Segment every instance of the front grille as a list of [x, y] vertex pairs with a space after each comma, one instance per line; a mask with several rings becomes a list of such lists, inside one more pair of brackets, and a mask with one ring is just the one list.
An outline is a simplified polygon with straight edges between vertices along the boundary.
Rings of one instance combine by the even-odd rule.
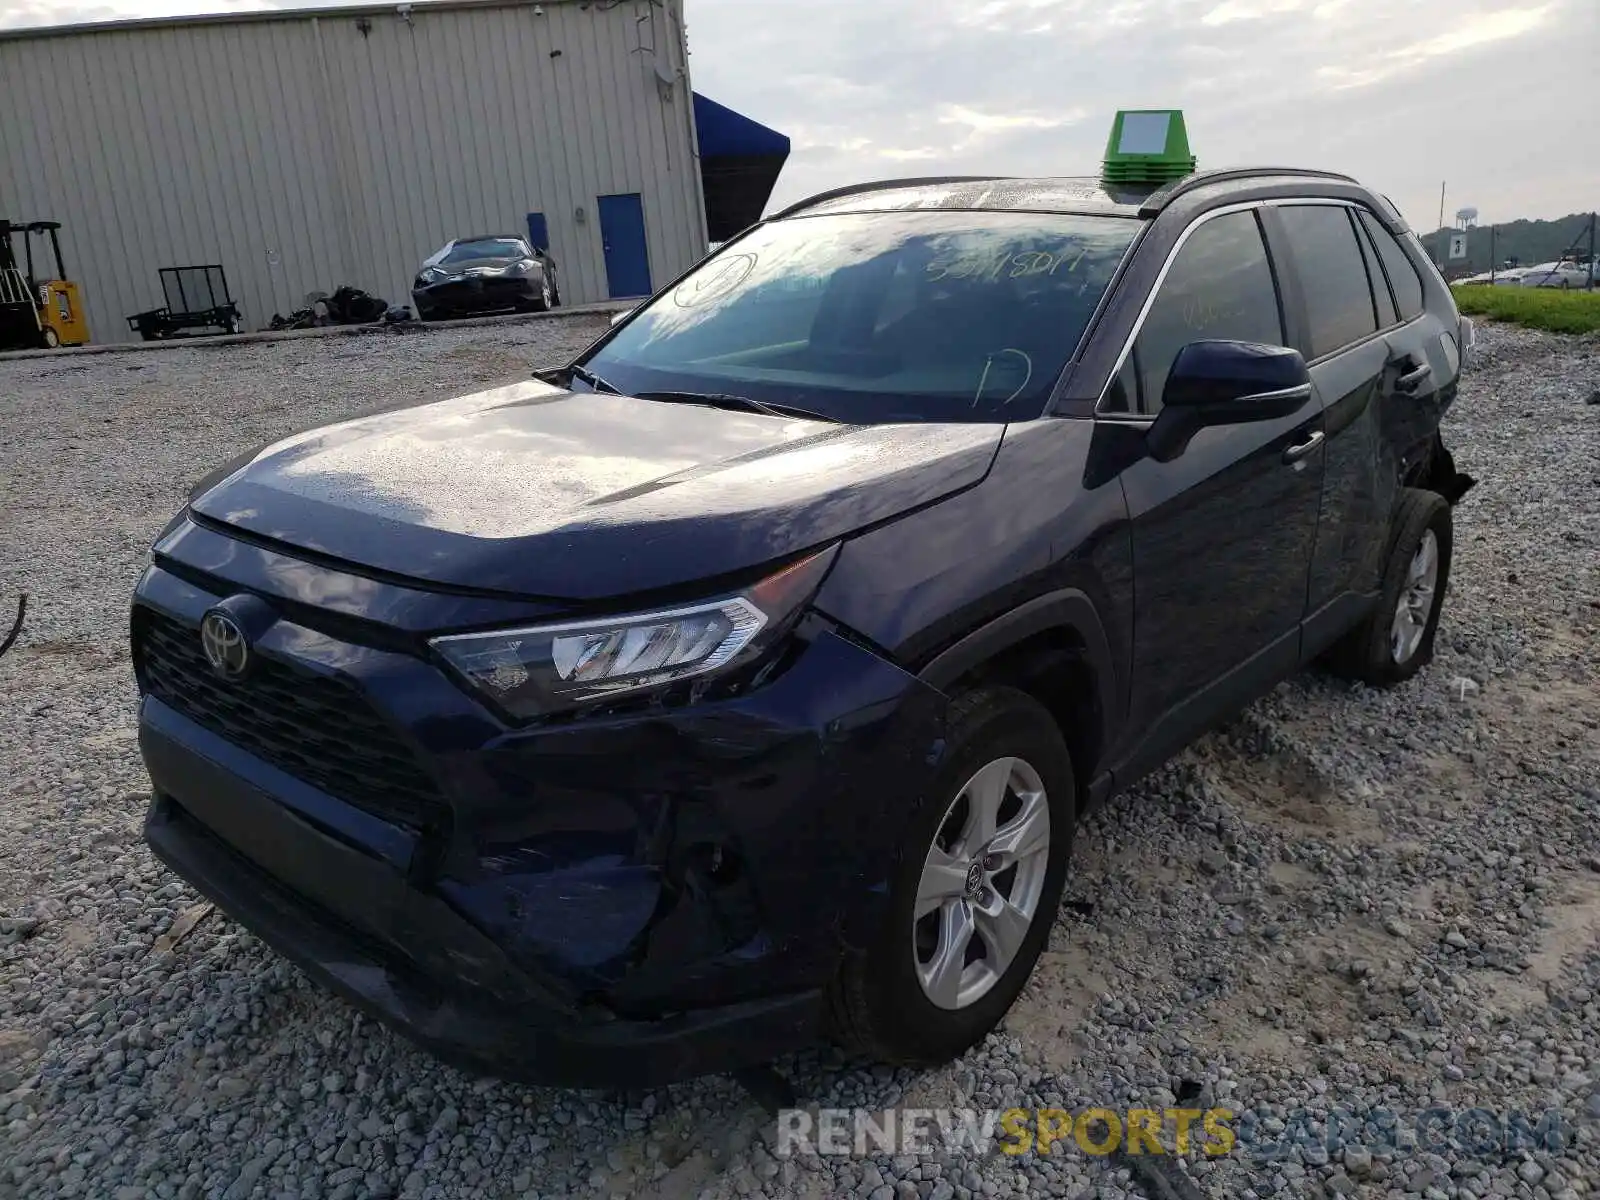
[[504, 277], [473, 282], [456, 282], [438, 286], [432, 292], [434, 298], [455, 302], [489, 298], [511, 298], [526, 292], [525, 280]]
[[243, 679], [226, 681], [214, 674], [204, 656], [198, 630], [141, 605], [135, 610], [133, 626], [134, 658], [143, 690], [190, 719], [285, 772], [380, 818], [416, 829], [442, 826], [449, 810], [435, 784], [400, 740], [357, 690], [337, 679], [294, 668], [258, 655]]

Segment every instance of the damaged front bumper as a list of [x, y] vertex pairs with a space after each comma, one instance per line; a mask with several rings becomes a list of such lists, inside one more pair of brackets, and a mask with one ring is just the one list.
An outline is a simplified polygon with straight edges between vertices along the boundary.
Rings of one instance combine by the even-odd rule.
[[[158, 615], [166, 636], [194, 636], [207, 609], [239, 590], [264, 598], [277, 614], [252, 640], [270, 669], [338, 683], [388, 727], [439, 789], [437, 820], [405, 823], [351, 803], [326, 762], [301, 769], [187, 700], [163, 693], [147, 662], [142, 668], [141, 746], [155, 788], [146, 837], [157, 854], [203, 893], [326, 986], [449, 1061], [501, 1076], [571, 1086], [642, 1086], [762, 1062], [821, 1036], [821, 996], [844, 951], [866, 945], [881, 920], [894, 846], [938, 759], [946, 705], [943, 695], [834, 631], [814, 627], [785, 670], [758, 690], [733, 700], [527, 728], [503, 726], [422, 655], [346, 640], [338, 615], [303, 608], [305, 598], [352, 595], [351, 577], [298, 564], [196, 528], [180, 541], [190, 564], [152, 567], [141, 582], [135, 610], [135, 664], [150, 657], [138, 630]], [[368, 610], [416, 620], [427, 594], [361, 580]], [[294, 716], [273, 696], [274, 720]], [[227, 579], [206, 574], [226, 563]]]
[[413, 304], [420, 315], [445, 316], [497, 312], [532, 306], [541, 300], [542, 286], [539, 277], [518, 275], [449, 279], [412, 289]]

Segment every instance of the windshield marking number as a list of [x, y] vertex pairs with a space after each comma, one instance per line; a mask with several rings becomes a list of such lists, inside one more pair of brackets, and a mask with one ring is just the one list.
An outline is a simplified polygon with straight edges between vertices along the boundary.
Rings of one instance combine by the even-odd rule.
[[1013, 279], [1047, 274], [1054, 275], [1064, 267], [1069, 273], [1075, 271], [1087, 253], [1081, 248], [1074, 257], [1065, 252], [1058, 255], [1043, 251], [1013, 252], [1008, 250], [997, 259], [969, 259], [929, 263], [925, 270], [931, 282], [938, 282], [947, 278], [962, 279], [985, 277], [991, 281], [998, 280], [1004, 274]]
[[1006, 348], [986, 357], [984, 369], [971, 406], [976, 408], [982, 400], [983, 394], [994, 360], [1001, 355], [1011, 354], [1021, 357], [1026, 369], [1025, 377], [1020, 385], [1000, 403], [1002, 407], [1012, 402], [1026, 389], [1031, 381], [1033, 370], [1032, 357], [1020, 349]]

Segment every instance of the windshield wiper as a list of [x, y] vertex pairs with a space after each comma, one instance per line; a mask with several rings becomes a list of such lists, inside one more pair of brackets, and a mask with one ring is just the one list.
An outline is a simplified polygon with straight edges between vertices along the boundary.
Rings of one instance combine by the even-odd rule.
[[586, 383], [596, 391], [603, 391], [618, 395], [622, 394], [621, 390], [601, 377], [580, 365], [571, 365], [564, 369], [570, 377], [576, 378]]
[[637, 398], [668, 402], [689, 403], [734, 410], [752, 411], [771, 416], [790, 417], [834, 423], [840, 423], [838, 419], [812, 410], [785, 404], [773, 404], [736, 394], [665, 390], [649, 390], [633, 393]]

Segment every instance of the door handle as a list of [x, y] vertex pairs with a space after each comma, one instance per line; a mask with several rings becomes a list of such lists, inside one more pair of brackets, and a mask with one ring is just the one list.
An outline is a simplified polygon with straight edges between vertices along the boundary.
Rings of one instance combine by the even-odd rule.
[[1294, 463], [1306, 457], [1325, 441], [1326, 433], [1320, 429], [1310, 435], [1304, 442], [1293, 445], [1284, 450], [1282, 458], [1285, 463]]
[[1431, 376], [1432, 372], [1431, 365], [1425, 362], [1399, 375], [1394, 382], [1394, 390], [1399, 393], [1408, 395], [1416, 393], [1420, 388]]

